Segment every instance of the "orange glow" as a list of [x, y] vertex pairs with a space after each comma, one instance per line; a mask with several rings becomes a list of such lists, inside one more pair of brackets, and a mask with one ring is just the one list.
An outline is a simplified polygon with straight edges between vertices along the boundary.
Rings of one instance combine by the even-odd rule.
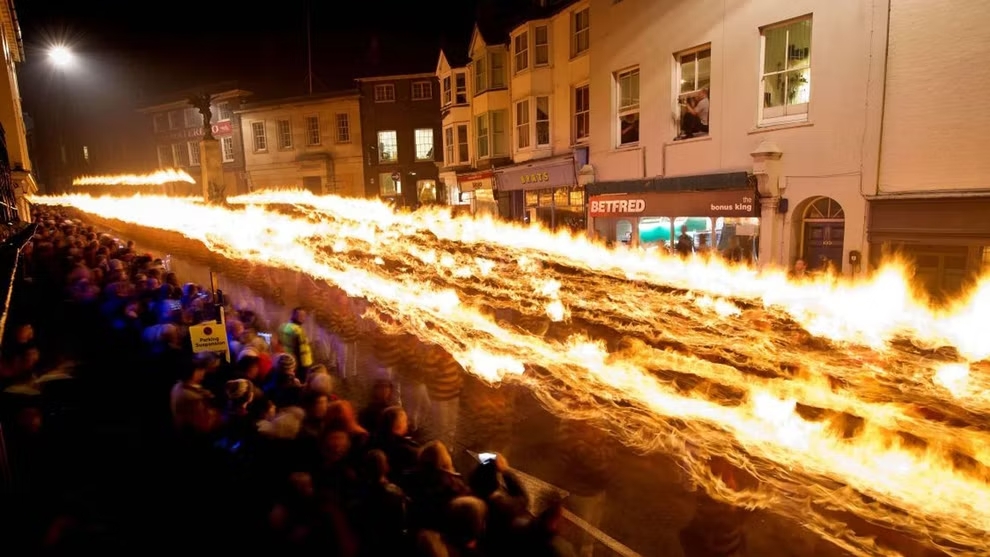
[[124, 174], [120, 175], [86, 176], [78, 177], [73, 180], [73, 186], [97, 186], [102, 185], [125, 186], [157, 186], [176, 182], [195, 183], [195, 179], [182, 169], [163, 169], [152, 173], [142, 175]]
[[[990, 355], [990, 280], [983, 279], [969, 296], [944, 310], [933, 310], [909, 288], [901, 265], [888, 265], [868, 280], [855, 282], [823, 277], [804, 283], [791, 283], [781, 271], [763, 272], [702, 259], [680, 260], [628, 249], [610, 249], [585, 238], [481, 218], [455, 217], [442, 208], [398, 214], [380, 202], [280, 190], [232, 198], [233, 209], [169, 197], [98, 198], [85, 195], [31, 198], [35, 204], [74, 207], [91, 214], [182, 234], [231, 259], [291, 269], [338, 286], [352, 296], [365, 298], [411, 333], [448, 351], [470, 372], [491, 382], [510, 381], [525, 384], [552, 412], [596, 420], [633, 449], [677, 455], [692, 479], [716, 498], [748, 508], [765, 508], [796, 519], [804, 526], [856, 555], [896, 555], [851, 531], [823, 510], [849, 512], [955, 555], [984, 555], [990, 524], [990, 433], [971, 422], [990, 411], [985, 361]], [[612, 332], [624, 341], [613, 349], [578, 327], [563, 341], [493, 317], [492, 306], [567, 326], [581, 321]], [[760, 480], [761, 488], [731, 490], [708, 469], [708, 457], [719, 455]], [[971, 421], [927, 419], [918, 409], [932, 410]], [[846, 416], [861, 419], [851, 428]], [[691, 377], [687, 388], [677, 377]]]

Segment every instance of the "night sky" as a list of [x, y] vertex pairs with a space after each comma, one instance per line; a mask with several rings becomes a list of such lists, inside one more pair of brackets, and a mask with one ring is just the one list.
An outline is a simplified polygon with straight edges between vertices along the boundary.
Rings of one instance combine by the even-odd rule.
[[[148, 135], [146, 119], [134, 111], [138, 107], [176, 99], [168, 93], [229, 81], [255, 93], [256, 99], [306, 94], [306, 5], [310, 5], [315, 92], [354, 87], [355, 76], [433, 72], [441, 45], [465, 50], [480, 2], [496, 2], [500, 7], [525, 0], [280, 0], [276, 2], [221, 2], [213, 0], [170, 0], [166, 2], [142, 2], [119, 0], [14, 0], [26, 50], [26, 61], [18, 69], [24, 107], [34, 123], [35, 148], [32, 157], [41, 172], [59, 156], [49, 151], [53, 144], [67, 142], [77, 151], [86, 144], [94, 159], [88, 163], [93, 171], [134, 170], [152, 163], [153, 148], [138, 144]], [[54, 68], [46, 54], [52, 44], [64, 44], [73, 50], [78, 63], [61, 71]]]

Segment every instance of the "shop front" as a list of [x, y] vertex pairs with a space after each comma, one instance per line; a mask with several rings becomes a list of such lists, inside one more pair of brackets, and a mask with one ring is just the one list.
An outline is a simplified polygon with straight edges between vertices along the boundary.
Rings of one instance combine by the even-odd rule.
[[[592, 221], [590, 229], [594, 236], [611, 243], [671, 253], [682, 232], [687, 235], [697, 252], [719, 251], [736, 260], [753, 261], [757, 258], [759, 231], [759, 206], [755, 188], [744, 187], [735, 189], [692, 191], [677, 190], [667, 191], [645, 191], [633, 193], [605, 193], [589, 196], [588, 214]], [[600, 190], [601, 184], [596, 184], [595, 188]]]
[[510, 209], [510, 218], [531, 223], [540, 223], [547, 228], [554, 229], [565, 227], [578, 231], [585, 229], [584, 219], [585, 209], [584, 189], [578, 186], [575, 159], [571, 156], [540, 160], [498, 169], [496, 173], [497, 190], [500, 197], [508, 196]]
[[[471, 213], [477, 215], [488, 214], [494, 216], [498, 215], [498, 204], [494, 196], [495, 186], [495, 176], [493, 171], [489, 170], [457, 174], [456, 178], [458, 187], [456, 203], [470, 203]], [[450, 202], [455, 203], [453, 197]]]
[[913, 264], [915, 283], [936, 299], [950, 299], [960, 294], [982, 273], [990, 269], [990, 197], [957, 197], [951, 198], [877, 199], [869, 200], [868, 236], [871, 266], [876, 267], [887, 257], [904, 257]]

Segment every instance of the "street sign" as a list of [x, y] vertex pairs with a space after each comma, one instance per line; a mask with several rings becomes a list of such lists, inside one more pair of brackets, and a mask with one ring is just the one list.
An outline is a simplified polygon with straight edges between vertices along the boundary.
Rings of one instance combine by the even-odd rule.
[[229, 349], [226, 331], [224, 325], [212, 322], [199, 325], [190, 326], [189, 330], [194, 353], [209, 352], [227, 352]]

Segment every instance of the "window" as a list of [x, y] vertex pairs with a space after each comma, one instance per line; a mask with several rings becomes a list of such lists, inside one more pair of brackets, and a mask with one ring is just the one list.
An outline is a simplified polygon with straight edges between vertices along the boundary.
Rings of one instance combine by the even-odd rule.
[[263, 151], [267, 150], [267, 140], [265, 126], [264, 122], [252, 122], [252, 129], [253, 145], [255, 151]]
[[528, 32], [524, 31], [524, 32], [516, 36], [513, 41], [514, 63], [514, 72], [518, 73], [528, 68], [529, 66], [529, 50]]
[[[477, 158], [504, 156], [509, 155], [506, 133], [507, 110], [502, 110], [490, 111], [478, 116], [476, 120], [478, 144], [477, 149]], [[459, 143], [461, 131], [458, 129]], [[466, 125], [464, 129], [466, 135]]]
[[467, 104], [467, 97], [466, 74], [463, 72], [458, 72], [454, 74], [455, 86], [455, 100], [456, 104]]
[[454, 140], [454, 127], [449, 127], [444, 129], [444, 141], [445, 153], [444, 160], [445, 166], [453, 166], [457, 161], [455, 158], [455, 150], [456, 146]]
[[190, 164], [190, 166], [200, 166], [200, 146], [198, 142], [193, 141], [188, 143], [188, 149]]
[[340, 113], [335, 115], [336, 127], [336, 143], [350, 143], [349, 119], [349, 115], [345, 113]]
[[193, 127], [197, 127], [202, 125], [202, 118], [197, 109], [193, 108], [188, 108], [183, 111], [184, 126], [188, 128]]
[[575, 88], [573, 105], [574, 115], [574, 142], [579, 143], [587, 141], [590, 134], [590, 108], [589, 85], [584, 85]]
[[153, 121], [154, 132], [159, 132], [166, 131], [168, 127], [168, 123], [167, 114], [164, 113], [154, 114]]
[[226, 136], [221, 138], [222, 162], [234, 162], [234, 153], [233, 136]]
[[157, 149], [159, 168], [170, 168], [175, 166], [173, 153], [170, 145], [159, 145]]
[[760, 124], [806, 120], [810, 98], [811, 78], [810, 56], [812, 21], [811, 16], [797, 20], [763, 29], [761, 34], [762, 66]]
[[401, 180], [394, 180], [392, 174], [388, 172], [379, 174], [379, 188], [381, 197], [387, 197], [399, 195], [401, 194]]
[[466, 124], [456, 125], [457, 151], [458, 161], [463, 164], [466, 164], [470, 162], [469, 149], [469, 140], [468, 127]]
[[550, 132], [549, 97], [546, 96], [536, 97], [535, 110], [535, 120], [536, 146], [550, 146]]
[[416, 182], [417, 192], [417, 199], [422, 204], [433, 204], [437, 202], [437, 189], [435, 180], [419, 180]]
[[218, 121], [228, 121], [232, 119], [232, 114], [229, 102], [221, 102], [216, 105], [216, 116]]
[[82, 148], [83, 156], [85, 162], [90, 162], [90, 155], [89, 151], [88, 146], [84, 145]]
[[490, 81], [490, 88], [494, 89], [506, 87], [506, 79], [505, 56], [504, 52], [492, 52], [489, 57], [490, 61], [491, 76]]
[[374, 86], [374, 102], [395, 102], [395, 89], [393, 84], [379, 84]]
[[432, 99], [432, 83], [428, 81], [422, 81], [418, 82], [413, 82], [411, 86], [412, 100], [427, 100]]
[[445, 76], [442, 81], [442, 101], [444, 106], [450, 105], [452, 102], [452, 87], [451, 76]]
[[306, 128], [307, 146], [316, 146], [321, 144], [321, 134], [319, 116], [308, 116], [306, 119]]
[[588, 8], [574, 12], [572, 20], [572, 57], [579, 55], [587, 51], [590, 45], [590, 13]]
[[168, 114], [168, 121], [169, 129], [177, 129], [182, 127], [183, 123], [182, 111], [170, 111]]
[[549, 65], [549, 35], [547, 26], [543, 25], [535, 27], [534, 32], [534, 65], [537, 66]]
[[434, 160], [434, 130], [430, 128], [414, 129], [415, 160], [420, 161], [429, 161]]
[[393, 130], [389, 131], [378, 131], [379, 163], [392, 162], [397, 162], [397, 132]]
[[633, 68], [615, 74], [617, 109], [618, 146], [624, 146], [637, 143], [639, 139], [640, 110], [639, 105], [639, 68]]
[[189, 167], [189, 162], [188, 149], [186, 144], [182, 143], [172, 145], [173, 156], [176, 166], [183, 167]]
[[292, 149], [292, 132], [290, 122], [289, 120], [277, 120], [277, 133], [278, 149]]
[[486, 67], [486, 58], [482, 57], [474, 61], [473, 66], [474, 66], [475, 86], [475, 94], [480, 94], [488, 89], [488, 79]]
[[678, 85], [678, 106], [677, 110], [678, 132], [675, 139], [684, 139], [694, 137], [708, 136], [709, 130], [709, 92], [711, 72], [711, 55], [710, 44], [701, 49], [677, 55], [677, 60], [675, 81]]
[[529, 113], [530, 107], [528, 99], [516, 103], [516, 126], [517, 148], [524, 149], [530, 147], [530, 120]]

